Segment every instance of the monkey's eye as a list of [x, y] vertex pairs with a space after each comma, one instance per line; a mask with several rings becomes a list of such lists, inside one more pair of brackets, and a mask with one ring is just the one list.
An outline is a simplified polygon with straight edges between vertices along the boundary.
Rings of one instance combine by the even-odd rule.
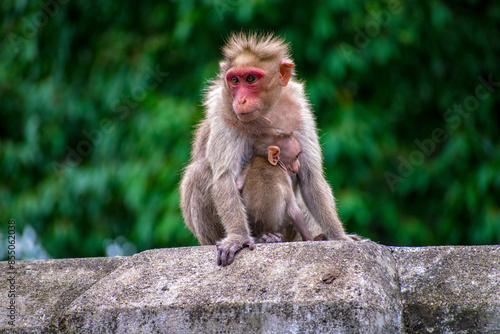
[[246, 82], [249, 83], [254, 83], [256, 81], [256, 77], [253, 75], [248, 75], [246, 78]]
[[231, 83], [233, 84], [237, 84], [239, 81], [237, 77], [235, 76], [234, 75], [231, 79]]

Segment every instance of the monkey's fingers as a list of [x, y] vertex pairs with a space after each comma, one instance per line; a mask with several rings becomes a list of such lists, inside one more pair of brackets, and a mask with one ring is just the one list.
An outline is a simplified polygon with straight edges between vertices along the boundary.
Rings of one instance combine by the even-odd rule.
[[222, 245], [222, 243], [217, 243], [217, 264], [220, 266], [226, 266], [231, 263], [230, 262], [228, 263], [229, 250], [226, 245]]
[[237, 252], [246, 247], [249, 247], [252, 251], [255, 247], [253, 240], [247, 239], [243, 241], [239, 240], [222, 240], [216, 244], [217, 250], [217, 264], [221, 266], [226, 266], [232, 263]]
[[220, 266], [225, 266], [229, 264], [227, 258], [228, 260], [228, 250], [226, 249], [218, 249], [217, 260], [217, 264]]
[[278, 233], [270, 233], [270, 234], [275, 241], [276, 242], [284, 242], [285, 239], [284, 238], [282, 234]]
[[244, 245], [244, 247], [248, 247], [250, 250], [254, 250], [255, 249], [255, 245], [253, 241], [250, 241]]
[[222, 266], [229, 265], [232, 263], [237, 252], [241, 250], [242, 248], [235, 250], [230, 250], [227, 255], [227, 261], [225, 265]]
[[268, 234], [264, 234], [259, 237], [256, 242], [259, 243], [275, 243], [282, 242], [284, 241], [284, 237], [279, 233], [266, 233]]
[[220, 247], [220, 243], [219, 241], [216, 245], [217, 253], [217, 264], [218, 266], [222, 265], [222, 253], [221, 255], [222, 250], [218, 247]]
[[237, 252], [241, 250], [244, 247], [238, 247], [234, 246], [227, 249], [228, 248], [223, 248], [218, 250], [218, 265], [225, 266], [229, 265], [232, 263]]

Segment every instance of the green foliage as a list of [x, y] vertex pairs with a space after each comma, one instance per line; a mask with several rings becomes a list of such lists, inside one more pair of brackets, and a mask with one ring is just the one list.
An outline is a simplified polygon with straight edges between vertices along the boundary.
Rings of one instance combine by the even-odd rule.
[[8, 1], [0, 6], [0, 80], [0, 217], [5, 240], [8, 219], [16, 219], [19, 233], [32, 225], [48, 253], [54, 257], [105, 256], [105, 244], [131, 242], [139, 250], [197, 244], [184, 226], [179, 209], [178, 185], [182, 171], [188, 160], [193, 127], [202, 116], [201, 100], [206, 81], [216, 75], [223, 39], [233, 30], [273, 31], [286, 37], [292, 46], [298, 77], [306, 82], [308, 94], [315, 110], [324, 152], [326, 175], [335, 190], [340, 214], [348, 230], [391, 245], [475, 244], [500, 243], [500, 152], [499, 123], [500, 40], [498, 36], [500, 4], [471, 1], [427, 1], [413, 2], [393, 0], [305, 2], [220, 0], [216, 1], [159, 1], [121, 2], [110, 0], [97, 2], [50, 0], [38, 2]]

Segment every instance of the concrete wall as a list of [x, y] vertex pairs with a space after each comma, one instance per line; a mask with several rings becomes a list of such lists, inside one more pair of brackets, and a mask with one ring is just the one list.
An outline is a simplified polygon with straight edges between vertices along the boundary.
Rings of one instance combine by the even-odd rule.
[[[15, 263], [16, 274], [12, 274], [8, 262], [0, 262], [1, 294], [0, 333], [385, 333], [500, 333], [500, 246], [444, 247], [409, 248], [405, 247], [388, 247], [371, 243], [357, 243], [328, 241], [259, 245], [252, 251], [246, 249], [240, 252], [232, 265], [224, 268], [216, 266], [216, 252], [213, 246], [149, 250], [129, 257], [20, 261]], [[12, 286], [15, 290], [15, 320], [10, 319], [8, 291]]]

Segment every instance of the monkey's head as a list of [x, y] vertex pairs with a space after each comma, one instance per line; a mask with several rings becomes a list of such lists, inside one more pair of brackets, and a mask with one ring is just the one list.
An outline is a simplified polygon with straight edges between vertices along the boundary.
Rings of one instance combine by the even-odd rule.
[[301, 152], [301, 146], [297, 139], [294, 136], [286, 137], [278, 139], [278, 146], [268, 146], [268, 159], [271, 164], [280, 166], [283, 169], [292, 177], [297, 173], [300, 167], [299, 156]]
[[266, 114], [277, 101], [281, 93], [283, 87], [287, 86], [292, 74], [293, 63], [288, 57], [288, 45], [282, 40], [270, 35], [250, 35], [236, 34], [231, 36], [223, 49], [225, 60], [220, 64], [221, 72], [221, 77], [225, 82], [225, 99], [232, 105], [232, 110], [238, 119], [244, 122], [248, 122]]

